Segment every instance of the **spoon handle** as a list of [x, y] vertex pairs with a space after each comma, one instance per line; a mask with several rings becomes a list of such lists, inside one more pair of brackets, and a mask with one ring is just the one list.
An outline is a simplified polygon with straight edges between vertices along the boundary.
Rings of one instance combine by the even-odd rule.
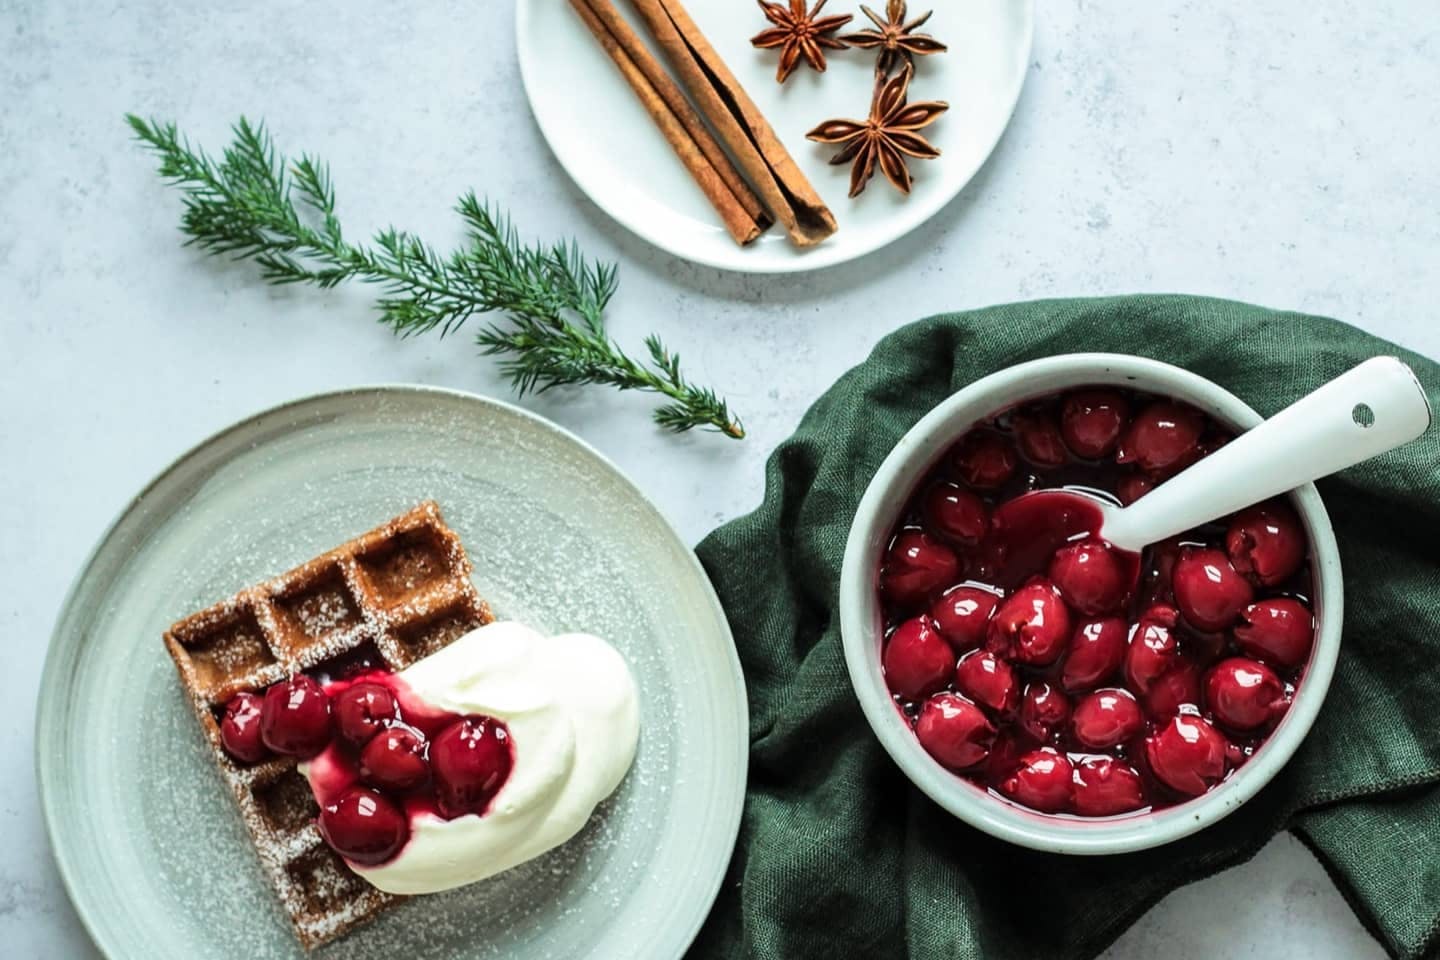
[[1431, 411], [1424, 391], [1410, 368], [1395, 357], [1378, 357], [1364, 362], [1321, 387], [1209, 455], [1106, 520], [1105, 535], [1119, 547], [1136, 550], [1386, 452], [1422, 435], [1431, 423]]

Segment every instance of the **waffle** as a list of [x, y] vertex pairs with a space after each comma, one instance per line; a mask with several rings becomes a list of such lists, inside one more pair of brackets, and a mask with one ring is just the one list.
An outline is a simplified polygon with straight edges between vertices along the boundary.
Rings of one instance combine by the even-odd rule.
[[426, 501], [403, 515], [300, 566], [173, 624], [163, 637], [217, 764], [236, 801], [264, 869], [306, 950], [324, 944], [403, 899], [378, 890], [356, 875], [321, 838], [314, 821], [319, 811], [294, 758], [273, 758], [249, 765], [234, 761], [222, 748], [218, 721], [228, 700], [238, 691], [258, 691], [301, 670], [323, 681], [366, 665], [399, 671], [494, 618], [470, 581], [471, 566], [457, 535], [445, 525], [435, 502]]

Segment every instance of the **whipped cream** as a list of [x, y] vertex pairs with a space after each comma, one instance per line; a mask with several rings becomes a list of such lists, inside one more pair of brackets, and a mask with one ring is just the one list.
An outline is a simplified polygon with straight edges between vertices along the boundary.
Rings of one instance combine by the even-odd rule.
[[429, 706], [455, 713], [489, 715], [507, 724], [514, 749], [514, 766], [484, 816], [468, 814], [449, 820], [427, 813], [413, 815], [409, 841], [392, 860], [374, 867], [351, 864], [352, 869], [378, 889], [397, 894], [432, 893], [468, 884], [507, 870], [566, 842], [584, 826], [598, 803], [613, 793], [633, 762], [638, 738], [638, 696], [633, 676], [621, 655], [605, 641], [583, 633], [548, 637], [515, 621], [500, 621], [478, 628], [396, 675]]

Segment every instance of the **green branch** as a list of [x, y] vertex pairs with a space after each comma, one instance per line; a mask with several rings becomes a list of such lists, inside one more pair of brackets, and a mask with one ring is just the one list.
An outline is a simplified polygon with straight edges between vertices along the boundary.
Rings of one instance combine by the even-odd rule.
[[268, 132], [243, 118], [233, 127], [234, 139], [217, 161], [189, 143], [174, 126], [126, 115], [134, 134], [159, 157], [159, 174], [181, 189], [185, 201], [180, 227], [191, 243], [211, 254], [255, 261], [267, 283], [305, 283], [328, 289], [350, 279], [379, 285], [384, 294], [376, 302], [382, 320], [402, 337], [437, 330], [441, 336], [453, 333], [475, 314], [504, 313], [507, 319], [483, 328], [475, 337], [485, 355], [498, 355], [500, 368], [520, 395], [564, 385], [594, 384], [659, 393], [666, 400], [652, 415], [667, 430], [711, 429], [738, 439], [745, 431], [722, 397], [685, 379], [676, 356], [654, 334], [645, 340], [649, 358], [639, 361], [624, 353], [606, 332], [603, 313], [617, 286], [615, 266], [589, 261], [574, 244], [525, 245], [508, 219], [467, 191], [455, 208], [466, 225], [465, 245], [444, 256], [415, 236], [391, 227], [376, 234], [369, 246], [347, 242], [336, 214], [335, 192], [326, 164], [306, 154], [292, 163], [277, 153]]

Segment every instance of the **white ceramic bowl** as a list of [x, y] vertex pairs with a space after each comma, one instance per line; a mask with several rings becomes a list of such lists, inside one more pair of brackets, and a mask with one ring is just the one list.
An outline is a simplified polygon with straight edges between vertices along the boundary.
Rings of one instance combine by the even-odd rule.
[[972, 426], [1001, 410], [1029, 400], [1083, 385], [1116, 385], [1184, 400], [1231, 428], [1242, 431], [1258, 424], [1262, 418], [1239, 398], [1203, 377], [1158, 361], [1119, 354], [1069, 354], [1019, 364], [983, 378], [946, 399], [904, 435], [879, 468], [860, 503], [848, 538], [840, 586], [841, 625], [848, 671], [859, 702], [878, 739], [907, 776], [932, 799], [959, 818], [992, 835], [1033, 849], [1072, 854], [1111, 854], [1154, 847], [1189, 835], [1219, 820], [1258, 792], [1291, 757], [1316, 718], [1332, 677], [1340, 643], [1343, 594], [1339, 556], [1330, 521], [1315, 487], [1309, 483], [1290, 494], [1310, 541], [1314, 579], [1314, 607], [1317, 618], [1316, 641], [1289, 712], [1257, 754], [1208, 794], [1163, 810], [1090, 820], [1039, 814], [998, 798], [945, 769], [927, 754], [893, 704], [881, 673], [881, 614], [876, 587], [881, 556], [902, 507], [925, 472]]

